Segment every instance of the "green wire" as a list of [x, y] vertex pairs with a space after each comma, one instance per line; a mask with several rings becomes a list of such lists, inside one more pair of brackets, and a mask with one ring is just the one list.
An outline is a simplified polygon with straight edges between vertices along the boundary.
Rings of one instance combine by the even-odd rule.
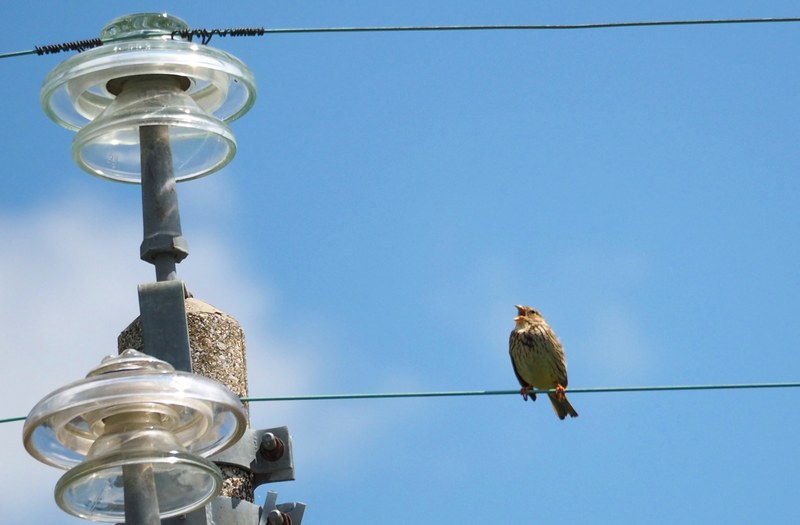
[[[241, 398], [243, 402], [269, 402], [292, 401], [329, 400], [358, 399], [405, 398], [436, 397], [483, 396], [520, 394], [520, 389], [514, 390], [485, 390], [463, 391], [430, 392], [387, 393], [312, 395], [282, 396], [266, 397], [247, 397]], [[715, 385], [685, 385], [663, 386], [617, 387], [583, 388], [568, 389], [569, 394], [584, 393], [652, 392], [659, 391], [725, 390], [736, 389], [780, 388], [793, 388], [800, 387], [800, 382], [786, 382], [782, 383], [719, 384]], [[555, 393], [555, 389], [548, 390], [531, 390], [530, 393], [540, 394]]]
[[[262, 397], [242, 397], [241, 402], [273, 402], [296, 401], [373, 399], [400, 398], [447, 397], [506, 395], [520, 395], [520, 389], [512, 390], [483, 390], [427, 392], [377, 393], [280, 396]], [[714, 384], [710, 385], [687, 385], [653, 386], [581, 388], [568, 389], [568, 394], [595, 393], [653, 392], [662, 391], [688, 391], [711, 390], [752, 389], [777, 388], [800, 388], [800, 382], [780, 382], [776, 383]], [[24, 421], [26, 417], [0, 418], [0, 424], [18, 421]], [[555, 389], [547, 390], [532, 390], [528, 393], [542, 394], [555, 393]]]
[[11, 417], [13, 418], [0, 419], [0, 424], [14, 422], [19, 421], [23, 421], [27, 418], [25, 417]]
[[26, 51], [10, 52], [0, 54], [0, 59], [27, 55], [31, 54], [35, 54], [37, 52], [34, 50], [24, 50]]
[[569, 30], [667, 26], [694, 25], [745, 24], [760, 23], [793, 22], [800, 22], [800, 17], [787, 17], [783, 18], [722, 19], [647, 21], [569, 24], [535, 24], [479, 25], [431, 26], [392, 26], [320, 28], [304, 28], [266, 29], [265, 33], [275, 34], [290, 33], [320, 33], [343, 32], [391, 32], [414, 31], [442, 31], [487, 30]]
[[[721, 19], [621, 22], [573, 24], [507, 25], [467, 25], [445, 26], [407, 26], [363, 27], [311, 28], [264, 29], [264, 34], [322, 33], [363, 32], [452, 31], [499, 30], [568, 30], [668, 26], [695, 25], [746, 24], [792, 22], [800, 22], [800, 17], [786, 17], [782, 18]], [[36, 54], [36, 49], [22, 51], [2, 53], [0, 59]], [[108, 43], [115, 42], [120, 39], [110, 39], [103, 42]]]

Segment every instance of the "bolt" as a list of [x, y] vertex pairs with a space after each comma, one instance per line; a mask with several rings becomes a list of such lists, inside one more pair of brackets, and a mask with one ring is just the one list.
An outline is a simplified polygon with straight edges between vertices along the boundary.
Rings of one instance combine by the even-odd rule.
[[278, 460], [283, 457], [284, 451], [285, 449], [284, 444], [281, 439], [274, 435], [273, 433], [267, 432], [262, 436], [259, 451], [260, 456], [268, 461], [273, 462]]
[[274, 508], [269, 514], [267, 518], [267, 525], [291, 525], [292, 522], [290, 516]]

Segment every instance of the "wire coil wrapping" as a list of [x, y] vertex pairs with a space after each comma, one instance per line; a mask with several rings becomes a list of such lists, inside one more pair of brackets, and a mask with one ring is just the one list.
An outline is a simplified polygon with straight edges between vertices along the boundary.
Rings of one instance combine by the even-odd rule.
[[234, 37], [247, 36], [263, 36], [267, 31], [264, 27], [252, 28], [242, 27], [244, 28], [237, 28], [215, 29], [210, 30], [206, 29], [189, 29], [173, 32], [172, 35], [173, 40], [177, 36], [192, 42], [193, 38], [197, 37], [201, 38], [201, 43], [207, 45], [214, 35], [223, 37], [230, 36]]
[[80, 40], [57, 44], [53, 44], [41, 46], [37, 46], [33, 49], [37, 55], [55, 54], [65, 51], [76, 51], [80, 52], [103, 45], [103, 41], [97, 37], [93, 39]]

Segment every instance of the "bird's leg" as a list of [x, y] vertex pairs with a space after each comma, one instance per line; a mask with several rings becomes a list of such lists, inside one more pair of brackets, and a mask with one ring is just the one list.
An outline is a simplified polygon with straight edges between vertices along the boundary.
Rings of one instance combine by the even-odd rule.
[[536, 401], [536, 394], [537, 393], [533, 392], [533, 387], [529, 385], [525, 385], [527, 386], [523, 386], [520, 390], [520, 393], [525, 401], [527, 401], [529, 396], [530, 396], [533, 401]]
[[565, 387], [560, 384], [557, 384], [555, 388], [555, 393], [559, 401], [564, 401], [566, 397], [565, 392], [566, 394], [566, 390]]

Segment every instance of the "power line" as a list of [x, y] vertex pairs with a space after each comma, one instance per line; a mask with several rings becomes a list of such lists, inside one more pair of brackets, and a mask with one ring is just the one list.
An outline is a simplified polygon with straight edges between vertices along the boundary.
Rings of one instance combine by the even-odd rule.
[[[481, 390], [459, 391], [382, 393], [338, 394], [280, 396], [258, 397], [241, 397], [242, 402], [277, 402], [327, 400], [348, 400], [371, 399], [440, 397], [488, 396], [501, 395], [520, 395], [519, 389], [511, 390]], [[774, 383], [711, 384], [705, 385], [679, 385], [583, 388], [576, 388], [568, 389], [568, 394], [622, 393], [696, 391], [750, 389], [800, 388], [800, 382], [778, 382]], [[24, 421], [27, 417], [13, 417], [0, 420], [0, 424], [20, 421]], [[555, 389], [543, 390], [532, 390], [531, 393], [540, 394], [555, 393]]]
[[780, 22], [800, 22], [800, 18], [796, 17], [781, 18], [725, 19], [650, 21], [616, 22], [571, 24], [492, 25], [419, 26], [367, 27], [311, 28], [266, 29], [265, 33], [277, 34], [288, 33], [321, 33], [344, 32], [392, 32], [415, 31], [464, 31], [487, 30], [566, 30], [622, 28], [664, 26], [697, 25], [771, 23]]
[[[345, 394], [260, 397], [253, 397], [241, 398], [246, 402], [268, 402], [291, 401], [372, 399], [391, 398], [449, 397], [471, 396], [520, 395], [520, 389], [512, 390], [484, 390], [462, 391], [387, 393]], [[570, 394], [583, 393], [591, 394], [604, 393], [648, 392], [669, 391], [724, 390], [739, 389], [792, 388], [800, 388], [800, 382], [782, 382], [778, 383], [715, 384], [707, 385], [685, 385], [651, 386], [582, 388], [571, 388], [566, 391]], [[536, 394], [556, 393], [555, 389], [535, 390], [529, 391]]]
[[[278, 28], [268, 29], [264, 28], [206, 29], [193, 29], [177, 32], [172, 37], [181, 36], [185, 38], [202, 37], [202, 44], [207, 44], [213, 35], [224, 36], [262, 36], [266, 34], [331, 33], [452, 31], [543, 30], [573, 30], [697, 25], [723, 25], [742, 24], [787, 23], [800, 22], [800, 17], [783, 17], [778, 18], [714, 19], [650, 21], [611, 22], [570, 24], [526, 24], [403, 26], [343, 27], [321, 28]], [[57, 53], [63, 51], [80, 51], [118, 41], [118, 39], [101, 40], [96, 38], [41, 46], [37, 46], [33, 49], [0, 54], [0, 59], [35, 54], [40, 55]]]

